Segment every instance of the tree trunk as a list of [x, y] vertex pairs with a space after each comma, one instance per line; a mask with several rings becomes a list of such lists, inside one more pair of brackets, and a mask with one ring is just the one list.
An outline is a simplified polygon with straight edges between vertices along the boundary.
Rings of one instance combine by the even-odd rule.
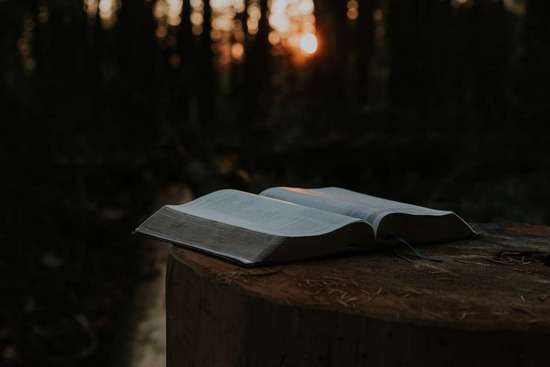
[[550, 228], [525, 225], [486, 225], [479, 228], [484, 233], [479, 239], [422, 248], [426, 254], [444, 260], [440, 262], [411, 259], [407, 249], [399, 249], [393, 252], [297, 263], [266, 268], [247, 269], [210, 257], [176, 247], [172, 247], [167, 276], [167, 367], [200, 366], [487, 366], [546, 366], [548, 362], [547, 349], [550, 336], [550, 266]]
[[529, 124], [541, 129], [546, 127], [550, 107], [548, 103], [548, 91], [550, 83], [550, 22], [548, 19], [548, 13], [550, 10], [550, 1], [542, 0], [527, 0], [527, 10], [525, 18], [525, 31], [524, 68], [526, 76], [523, 85], [523, 93], [525, 101], [525, 105], [529, 106], [528, 111], [522, 111], [523, 115], [527, 114], [529, 120]]

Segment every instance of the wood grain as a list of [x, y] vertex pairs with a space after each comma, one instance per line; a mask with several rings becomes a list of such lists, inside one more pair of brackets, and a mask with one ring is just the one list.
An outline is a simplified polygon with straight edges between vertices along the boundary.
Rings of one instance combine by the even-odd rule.
[[549, 358], [546, 351], [550, 341], [550, 240], [548, 227], [486, 224], [476, 226], [484, 234], [478, 239], [419, 248], [424, 254], [442, 260], [438, 262], [418, 259], [406, 248], [366, 255], [334, 258], [262, 268], [248, 269], [181, 248], [172, 247], [167, 276], [167, 366], [418, 366], [464, 365], [547, 366]]

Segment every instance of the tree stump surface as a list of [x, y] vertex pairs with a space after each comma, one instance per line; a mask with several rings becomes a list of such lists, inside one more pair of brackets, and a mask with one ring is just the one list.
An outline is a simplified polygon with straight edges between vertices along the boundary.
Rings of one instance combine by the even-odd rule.
[[169, 258], [167, 281], [167, 366], [410, 366], [463, 365], [550, 366], [550, 355], [546, 351], [550, 344], [550, 227], [519, 224], [484, 224], [475, 226], [483, 235], [472, 240], [418, 247], [423, 254], [441, 260], [440, 262], [418, 259], [406, 248], [354, 256], [332, 258], [259, 268], [246, 268], [173, 245]]

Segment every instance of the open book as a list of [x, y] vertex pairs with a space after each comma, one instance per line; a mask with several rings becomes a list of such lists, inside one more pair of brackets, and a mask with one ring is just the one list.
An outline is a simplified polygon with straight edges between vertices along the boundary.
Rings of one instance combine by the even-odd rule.
[[268, 189], [258, 195], [236, 190], [222, 190], [214, 192], [182, 205], [167, 205], [161, 208], [138, 227], [136, 232], [238, 262], [242, 265], [252, 266], [267, 263], [277, 263], [347, 252], [355, 252], [388, 246], [400, 239], [417, 244], [456, 240], [475, 236], [475, 232], [466, 222], [453, 212], [436, 210], [375, 197], [336, 187], [312, 189], [277, 187]]

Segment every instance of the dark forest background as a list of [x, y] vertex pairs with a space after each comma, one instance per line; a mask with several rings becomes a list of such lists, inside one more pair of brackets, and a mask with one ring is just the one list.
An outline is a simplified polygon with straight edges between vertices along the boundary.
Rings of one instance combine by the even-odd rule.
[[[0, 366], [93, 366], [113, 360], [135, 284], [148, 275], [140, 270], [140, 240], [130, 235], [138, 222], [165, 202], [183, 201], [227, 186], [253, 192], [275, 185], [316, 186], [333, 185], [428, 206], [455, 210], [471, 221], [550, 223], [549, 87], [550, 79], [550, 2], [545, 0], [363, 0], [353, 1], [315, 0], [313, 10], [292, 22], [306, 22], [319, 43], [317, 49], [300, 50], [289, 35], [279, 34], [264, 14], [274, 5], [266, 0], [225, 2], [182, 1], [178, 14], [168, 14], [156, 1], [124, 0], [78, 1], [0, 0], [0, 149], [2, 210], [0, 216]], [[233, 24], [212, 22], [219, 14]]]

